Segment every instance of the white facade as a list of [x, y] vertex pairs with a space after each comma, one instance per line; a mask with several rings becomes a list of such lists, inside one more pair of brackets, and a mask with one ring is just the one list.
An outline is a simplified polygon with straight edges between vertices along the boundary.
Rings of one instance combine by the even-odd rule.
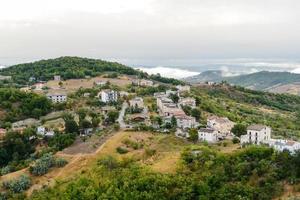
[[263, 125], [258, 125], [258, 124], [256, 125], [252, 125], [248, 126], [246, 135], [242, 135], [240, 140], [241, 144], [258, 144], [256, 145], [262, 144], [266, 144], [270, 141], [271, 137], [271, 128], [267, 126]]
[[184, 114], [185, 115], [174, 115], [176, 119], [177, 123], [177, 127], [182, 129], [193, 128], [198, 125], [197, 124], [195, 118], [193, 117], [188, 116]]
[[118, 93], [116, 91], [110, 90], [105, 90], [101, 91], [101, 101], [105, 103], [112, 102], [114, 102], [118, 100]]
[[101, 86], [105, 86], [107, 83], [107, 81], [103, 81], [99, 80], [101, 81], [97, 81], [93, 82], [96, 84], [94, 85]]
[[55, 75], [54, 78], [55, 81], [60, 81], [61, 80], [61, 76], [57, 75]]
[[42, 135], [44, 135], [46, 131], [46, 130], [44, 126], [41, 126], [37, 127], [37, 134]]
[[275, 150], [280, 151], [288, 150], [289, 152], [294, 153], [299, 150], [300, 150], [300, 143], [295, 141], [288, 140], [276, 139], [270, 139], [268, 142], [269, 146], [274, 148]]
[[66, 102], [67, 100], [67, 95], [63, 94], [47, 94], [47, 98], [49, 99], [54, 103], [59, 103]]
[[139, 86], [153, 86], [154, 85], [153, 81], [144, 79], [136, 79], [132, 81], [132, 84]]
[[214, 143], [218, 142], [218, 132], [216, 130], [209, 128], [201, 128], [198, 132], [198, 140], [202, 141], [206, 141], [210, 143]]

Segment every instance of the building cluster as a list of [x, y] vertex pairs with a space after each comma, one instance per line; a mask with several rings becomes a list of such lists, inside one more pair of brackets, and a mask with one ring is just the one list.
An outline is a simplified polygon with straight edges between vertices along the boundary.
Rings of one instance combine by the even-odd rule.
[[295, 141], [290, 140], [278, 139], [272, 139], [271, 136], [271, 128], [267, 126], [258, 124], [254, 124], [247, 127], [247, 134], [241, 136], [240, 141], [242, 146], [243, 145], [249, 144], [262, 145], [267, 145], [274, 148], [274, 149], [278, 151], [282, 151], [287, 150], [293, 153], [298, 150], [300, 150], [300, 143]]
[[211, 116], [212, 117], [208, 117], [207, 121], [206, 128], [200, 128], [198, 132], [198, 139], [201, 141], [206, 141], [210, 143], [215, 143], [221, 140], [228, 138], [228, 139], [233, 137], [231, 130], [233, 128], [234, 124], [235, 123], [229, 120], [229, 119], [225, 117]]
[[163, 118], [164, 122], [169, 122], [170, 124], [173, 117], [176, 119], [177, 129], [178, 136], [179, 135], [184, 136], [188, 136], [187, 129], [196, 127], [199, 125], [195, 118], [187, 115], [185, 113], [181, 107], [181, 105], [190, 105], [195, 108], [195, 100], [192, 98], [182, 98], [180, 97], [179, 103], [174, 103], [169, 97], [170, 94], [175, 94], [180, 96], [178, 91], [174, 91], [168, 90], [164, 93], [162, 92], [153, 94], [155, 98], [156, 96], [157, 105], [160, 116]]

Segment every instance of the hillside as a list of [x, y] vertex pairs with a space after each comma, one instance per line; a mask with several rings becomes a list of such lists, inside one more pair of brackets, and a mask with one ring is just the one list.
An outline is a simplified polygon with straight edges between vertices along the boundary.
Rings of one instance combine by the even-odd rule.
[[191, 83], [208, 82], [206, 81], [220, 82], [223, 80], [228, 82], [228, 83], [256, 90], [261, 90], [273, 92], [278, 93], [282, 93], [299, 94], [300, 90], [298, 86], [300, 81], [300, 75], [292, 73], [286, 72], [273, 72], [263, 71], [255, 73], [230, 77], [226, 77], [222, 76], [222, 71], [215, 70], [217, 71], [205, 71], [198, 75], [184, 79]]
[[[36, 62], [20, 64], [8, 67], [0, 71], [0, 75], [11, 76], [13, 83], [24, 85], [31, 84], [38, 81], [47, 81], [52, 80], [54, 75], [60, 75], [64, 80], [71, 79], [85, 78], [86, 76], [95, 77], [101, 75], [114, 73], [113, 78], [119, 74], [133, 75], [138, 76], [142, 78], [148, 78], [160, 82], [177, 84], [182, 82], [174, 79], [166, 78], [156, 75], [149, 75], [145, 73], [119, 63], [115, 62], [110, 62], [98, 59], [94, 59], [77, 57], [59, 57], [59, 58], [36, 61]], [[36, 80], [29, 81], [32, 76]]]

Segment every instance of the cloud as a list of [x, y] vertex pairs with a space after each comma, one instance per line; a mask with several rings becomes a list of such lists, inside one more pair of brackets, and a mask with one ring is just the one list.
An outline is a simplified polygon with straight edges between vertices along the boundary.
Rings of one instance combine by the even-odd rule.
[[195, 72], [181, 69], [158, 66], [158, 67], [151, 68], [147, 68], [143, 67], [137, 68], [138, 69], [148, 73], [149, 74], [158, 74], [158, 72], [161, 76], [171, 78], [175, 78], [179, 79], [188, 77], [193, 76], [199, 74], [199, 72]]
[[300, 74], [300, 68], [297, 68], [293, 70], [290, 72], [293, 73]]

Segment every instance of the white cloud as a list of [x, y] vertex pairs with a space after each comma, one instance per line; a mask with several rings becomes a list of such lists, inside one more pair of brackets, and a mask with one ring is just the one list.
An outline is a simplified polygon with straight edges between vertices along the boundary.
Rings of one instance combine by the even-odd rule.
[[136, 69], [138, 69], [148, 73], [149, 74], [158, 74], [158, 72], [161, 76], [171, 78], [178, 78], [176, 79], [184, 78], [192, 76], [199, 74], [199, 72], [195, 72], [181, 69], [175, 68], [164, 67], [158, 66], [159, 67], [150, 68], [140, 67]]

